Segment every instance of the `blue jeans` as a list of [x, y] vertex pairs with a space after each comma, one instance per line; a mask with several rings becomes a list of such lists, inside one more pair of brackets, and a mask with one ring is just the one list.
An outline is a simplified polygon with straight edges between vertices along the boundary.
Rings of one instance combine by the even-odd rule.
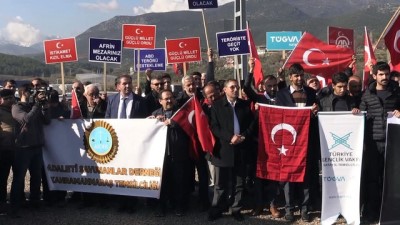
[[14, 170], [10, 199], [12, 205], [18, 207], [22, 201], [21, 190], [24, 190], [24, 184], [26, 173], [29, 167], [30, 173], [30, 200], [33, 202], [40, 200], [41, 172], [42, 167], [43, 163], [42, 154], [42, 147], [29, 147], [25, 148], [18, 148], [15, 153]]

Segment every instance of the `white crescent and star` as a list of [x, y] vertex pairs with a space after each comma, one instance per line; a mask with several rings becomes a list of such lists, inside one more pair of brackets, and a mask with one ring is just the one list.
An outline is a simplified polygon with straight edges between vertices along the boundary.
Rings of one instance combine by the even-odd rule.
[[136, 34], [142, 34], [144, 32], [139, 28], [138, 27], [135, 31]]
[[63, 44], [61, 42], [57, 42], [56, 44], [56, 48], [59, 49], [63, 47]]
[[183, 42], [180, 42], [179, 45], [180, 48], [185, 48], [186, 46], [187, 45]]
[[400, 31], [399, 29], [396, 33], [394, 40], [393, 46], [395, 51], [398, 53], [400, 53], [399, 45], [398, 41], [399, 43], [400, 35]]
[[[289, 131], [292, 135], [293, 136], [293, 140], [291, 144], [292, 145], [295, 143], [297, 135], [297, 133], [295, 129], [292, 125], [285, 123], [282, 123], [275, 125], [271, 131], [271, 138], [274, 144], [275, 142], [274, 138], [276, 133], [281, 130], [285, 130]], [[282, 147], [278, 149], [280, 153], [281, 154], [286, 155], [286, 152], [289, 150], [285, 148], [283, 144], [282, 143]]]
[[[304, 63], [308, 66], [316, 66], [316, 64], [313, 64], [309, 62], [309, 55], [314, 52], [319, 52], [325, 55], [325, 53], [321, 50], [317, 48], [313, 48], [306, 50], [303, 54], [303, 59]], [[328, 58], [326, 58], [326, 59], [322, 61], [322, 65], [329, 65], [329, 61], [330, 62]]]
[[193, 109], [188, 115], [188, 119], [189, 123], [193, 126], [193, 117], [195, 112]]

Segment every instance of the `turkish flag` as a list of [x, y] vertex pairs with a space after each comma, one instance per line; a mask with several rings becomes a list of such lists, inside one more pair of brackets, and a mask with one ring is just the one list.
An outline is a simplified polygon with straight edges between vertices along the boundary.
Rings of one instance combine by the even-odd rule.
[[[184, 73], [184, 68], [183, 63], [176, 63], [174, 64], [173, 65], [173, 69], [175, 74], [179, 76], [182, 76]], [[186, 71], [188, 71], [189, 67], [189, 63], [186, 63]]]
[[339, 47], [335, 45], [330, 45], [318, 39], [309, 33], [305, 32], [296, 47], [291, 54], [285, 64], [285, 67], [290, 67], [292, 64], [297, 63], [301, 64], [306, 72], [311, 74], [323, 76], [327, 80], [331, 80], [331, 76], [335, 73], [344, 71], [347, 66], [351, 63], [354, 52], [352, 49]]
[[400, 16], [399, 18], [400, 13], [391, 21], [393, 22], [389, 25], [385, 35], [384, 36], [385, 44], [390, 54], [391, 58], [392, 71], [393, 70], [400, 71]]
[[82, 118], [82, 115], [79, 103], [75, 90], [72, 90], [71, 95], [71, 112], [70, 119], [78, 119]]
[[184, 131], [189, 137], [191, 141], [190, 151], [192, 158], [193, 156], [196, 160], [198, 157], [198, 142], [195, 135], [194, 121], [195, 107], [194, 99], [192, 96], [171, 118], [171, 120], [177, 123]]
[[250, 51], [251, 56], [254, 60], [255, 63], [254, 68], [253, 74], [255, 87], [259, 87], [258, 86], [262, 81], [264, 76], [262, 68], [262, 64], [259, 58], [258, 54], [251, 31], [250, 30], [248, 24], [247, 25], [247, 29], [248, 43]]
[[370, 74], [370, 70], [369, 63], [376, 64], [376, 57], [375, 57], [371, 42], [367, 30], [366, 26], [365, 28], [364, 45], [364, 76], [363, 78], [364, 88], [367, 88], [368, 84], [369, 74]]
[[212, 153], [215, 143], [215, 139], [210, 129], [209, 124], [207, 117], [204, 112], [198, 99], [194, 97], [195, 113], [195, 127], [197, 134], [198, 139], [203, 150], [203, 151], [208, 152], [212, 155]]
[[309, 107], [304, 107], [300, 108], [294, 107], [285, 107], [262, 104], [259, 104], [259, 142], [258, 147], [257, 170], [256, 174], [259, 178], [285, 182], [303, 182], [306, 168], [306, 159], [308, 144], [310, 117], [311, 112]]

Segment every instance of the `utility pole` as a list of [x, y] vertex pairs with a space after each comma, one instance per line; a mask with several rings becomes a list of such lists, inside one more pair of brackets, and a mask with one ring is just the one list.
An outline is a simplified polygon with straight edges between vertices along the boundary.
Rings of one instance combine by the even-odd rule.
[[[234, 29], [237, 30], [241, 30], [246, 29], [246, 0], [235, 0], [234, 11]], [[237, 56], [237, 55], [233, 58], [235, 58], [234, 78], [238, 80], [244, 80], [245, 76], [249, 75], [248, 74], [247, 69], [247, 55], [241, 55]]]

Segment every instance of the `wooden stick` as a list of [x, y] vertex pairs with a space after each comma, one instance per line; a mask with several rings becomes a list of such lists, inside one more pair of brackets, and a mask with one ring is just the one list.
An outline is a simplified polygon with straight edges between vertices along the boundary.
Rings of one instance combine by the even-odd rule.
[[379, 38], [375, 44], [373, 48], [373, 50], [374, 52], [380, 42], [384, 35], [386, 35], [387, 31], [388, 30], [390, 25], [392, 25], [393, 20], [394, 20], [399, 16], [400, 12], [400, 5], [397, 10], [395, 12], [392, 17], [387, 24], [385, 28], [381, 34]]
[[210, 48], [209, 43], [207, 31], [206, 21], [205, 20], [204, 9], [202, 9], [202, 15], [204, 27], [205, 35], [207, 46], [207, 50]]
[[137, 50], [138, 54], [137, 59], [138, 60], [137, 65], [137, 87], [141, 86], [140, 85], [140, 49]]
[[107, 85], [107, 77], [106, 66], [106, 62], [104, 62], [103, 69], [103, 87], [104, 87], [103, 91], [106, 92], [107, 92], [107, 87], [106, 89]]
[[66, 88], [65, 85], [65, 81], [64, 76], [65, 78], [64, 70], [64, 66], [62, 61], [60, 64], [61, 70], [61, 74], [62, 88], [63, 86], [62, 90], [62, 94], [64, 97], [66, 93], [65, 88]]
[[185, 61], [183, 64], [183, 72], [184, 72], [183, 76], [186, 76], [187, 72], [186, 63]]

